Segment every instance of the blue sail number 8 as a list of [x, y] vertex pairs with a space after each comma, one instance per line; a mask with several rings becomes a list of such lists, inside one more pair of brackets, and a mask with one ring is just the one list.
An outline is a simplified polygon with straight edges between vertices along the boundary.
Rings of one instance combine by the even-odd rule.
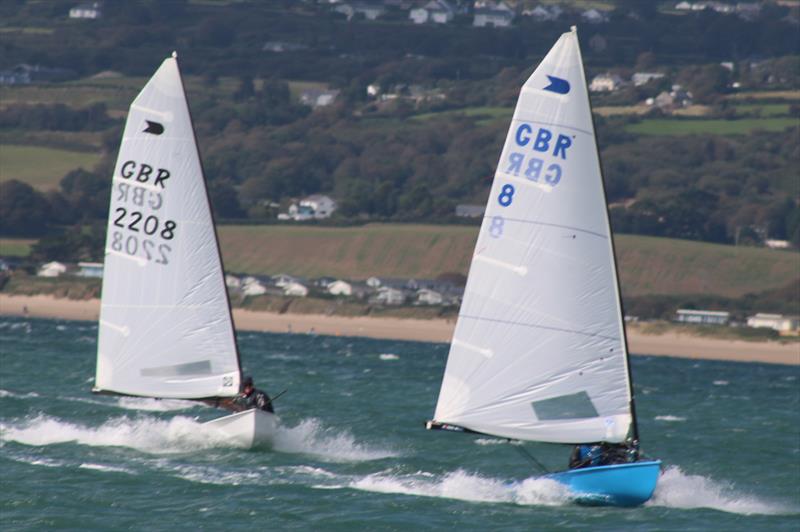
[[499, 204], [504, 207], [508, 207], [512, 203], [515, 190], [512, 184], [507, 184], [502, 186], [500, 196], [499, 194], [498, 200]]

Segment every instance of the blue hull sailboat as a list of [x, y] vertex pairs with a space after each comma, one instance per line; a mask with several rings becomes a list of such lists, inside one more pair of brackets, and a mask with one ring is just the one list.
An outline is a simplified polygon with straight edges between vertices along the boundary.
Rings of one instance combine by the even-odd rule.
[[578, 503], [591, 505], [638, 506], [649, 500], [652, 496], [660, 475], [661, 463], [658, 459], [628, 463], [581, 468], [548, 475], [548, 477], [568, 487]]
[[563, 34], [522, 87], [496, 171], [472, 261], [433, 420], [428, 421], [427, 428], [479, 433], [513, 440], [574, 445], [569, 470], [546, 475], [567, 487], [578, 503], [630, 506], [644, 503], [653, 495], [660, 472], [660, 461], [645, 459], [639, 449], [639, 438], [617, 270], [599, 156], [577, 32], [575, 28]]

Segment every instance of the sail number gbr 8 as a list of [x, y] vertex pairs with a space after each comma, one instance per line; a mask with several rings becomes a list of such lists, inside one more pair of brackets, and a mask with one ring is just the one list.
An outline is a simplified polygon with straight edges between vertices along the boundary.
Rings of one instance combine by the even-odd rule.
[[114, 212], [110, 218], [111, 229], [107, 245], [111, 252], [124, 254], [164, 265], [169, 264], [169, 257], [172, 249], [168, 243], [176, 236], [177, 224], [174, 220], [165, 220], [159, 217], [164, 203], [163, 191], [167, 180], [171, 176], [170, 171], [164, 168], [154, 168], [150, 165], [129, 160], [121, 165], [113, 195]]

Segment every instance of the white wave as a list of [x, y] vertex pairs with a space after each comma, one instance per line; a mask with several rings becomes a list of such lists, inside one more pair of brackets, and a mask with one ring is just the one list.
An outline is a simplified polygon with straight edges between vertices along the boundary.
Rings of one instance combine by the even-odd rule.
[[0, 398], [4, 397], [25, 398], [30, 398], [39, 397], [39, 395], [35, 392], [19, 393], [8, 391], [9, 390], [0, 389]]
[[390, 353], [383, 353], [379, 355], [380, 360], [386, 360], [384, 361], [395, 360], [399, 360], [400, 357], [398, 355]]
[[116, 472], [130, 474], [136, 474], [130, 470], [125, 468], [92, 463], [82, 463], [78, 468], [84, 469], [95, 470], [105, 472]]
[[654, 419], [659, 421], [676, 422], [681, 422], [686, 421], [686, 418], [684, 417], [669, 415], [659, 415], [654, 418]]
[[686, 474], [678, 466], [670, 466], [661, 474], [653, 498], [645, 504], [649, 506], [661, 506], [685, 509], [708, 508], [725, 512], [748, 515], [755, 514], [778, 514], [797, 513], [797, 510], [793, 510], [782, 504], [761, 500], [754, 496], [737, 492], [731, 484], [715, 481], [703, 476]]
[[190, 452], [217, 447], [229, 448], [236, 447], [235, 443], [220, 433], [191, 418], [178, 416], [168, 420], [146, 417], [135, 418], [119, 417], [110, 419], [98, 427], [85, 426], [42, 415], [14, 424], [0, 423], [0, 441], [13, 441], [27, 445], [40, 446], [59, 444], [71, 442], [91, 446], [114, 446], [127, 447], [151, 454], [164, 454]]
[[291, 427], [279, 425], [273, 444], [274, 449], [282, 452], [310, 454], [324, 460], [336, 462], [347, 462], [376, 460], [398, 456], [395, 452], [388, 450], [371, 448], [361, 443], [356, 442], [355, 438], [347, 431], [337, 431], [323, 426], [319, 420], [312, 418], [301, 421], [297, 426]]
[[729, 381], [723, 380], [714, 380], [713, 383], [713, 385], [718, 386], [727, 386], [729, 383]]
[[231, 471], [221, 469], [211, 466], [182, 465], [175, 468], [178, 477], [190, 481], [204, 484], [227, 485], [253, 484], [255, 485], [264, 484], [261, 472], [257, 471], [239, 471], [235, 470]]
[[476, 502], [509, 503], [524, 505], [544, 505], [551, 506], [567, 504], [571, 500], [568, 489], [554, 480], [541, 478], [530, 478], [520, 482], [510, 483], [501, 480], [483, 477], [462, 470], [458, 470], [439, 477], [419, 472], [412, 475], [398, 475], [385, 472], [367, 476], [352, 482], [349, 487], [360, 490], [384, 493], [392, 493], [453, 499]]

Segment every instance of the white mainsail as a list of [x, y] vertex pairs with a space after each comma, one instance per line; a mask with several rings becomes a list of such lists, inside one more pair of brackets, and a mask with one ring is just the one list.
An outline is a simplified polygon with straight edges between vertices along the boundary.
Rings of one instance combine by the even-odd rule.
[[522, 88], [496, 172], [472, 262], [435, 413], [435, 421], [493, 435], [524, 440], [563, 443], [624, 441], [633, 422], [627, 357], [612, 243], [591, 113], [577, 34], [573, 31], [563, 34]]
[[131, 105], [114, 173], [106, 245], [95, 387], [97, 391], [166, 398], [196, 398], [237, 395], [240, 383], [240, 367], [218, 246], [193, 128], [175, 54], [165, 60]]

